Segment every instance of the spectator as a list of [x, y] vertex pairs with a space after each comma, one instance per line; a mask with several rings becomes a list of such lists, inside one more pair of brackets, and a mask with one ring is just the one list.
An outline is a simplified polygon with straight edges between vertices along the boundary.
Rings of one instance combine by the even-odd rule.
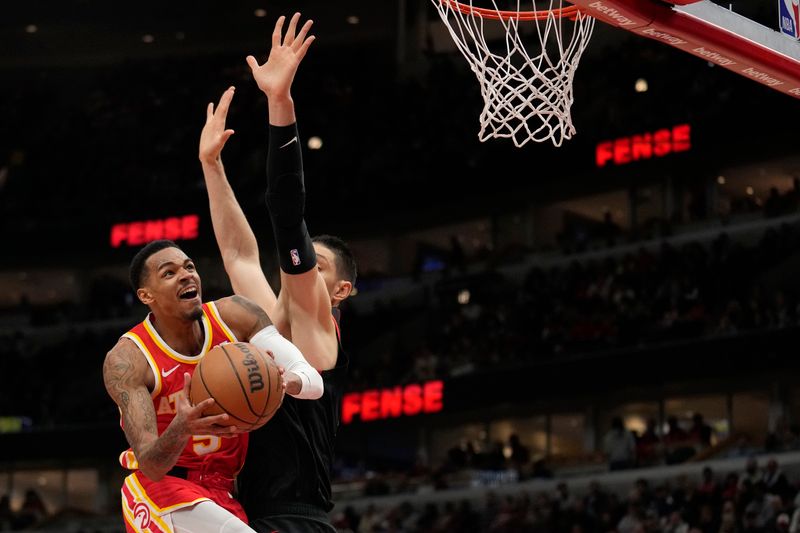
[[674, 511], [667, 517], [662, 517], [661, 532], [664, 533], [688, 533], [689, 529], [689, 525], [684, 520], [680, 512], [678, 511]]
[[668, 432], [664, 438], [664, 443], [666, 450], [665, 456], [667, 464], [678, 464], [683, 462], [695, 453], [689, 434], [680, 426], [676, 416], [670, 416], [668, 419]]
[[704, 503], [717, 504], [720, 499], [720, 490], [719, 486], [715, 480], [712, 469], [709, 467], [704, 467], [702, 473], [702, 478], [697, 490], [698, 499]]
[[640, 533], [643, 526], [643, 515], [641, 509], [637, 503], [631, 502], [628, 506], [628, 510], [627, 512], [618, 523], [617, 528], [618, 533]]
[[563, 510], [571, 508], [576, 500], [570, 493], [567, 483], [562, 482], [557, 485], [555, 494], [554, 503], [555, 507], [559, 510]]
[[630, 432], [626, 430], [621, 417], [614, 417], [611, 424], [611, 428], [604, 437], [603, 448], [609, 463], [609, 469], [613, 471], [631, 468], [635, 463], [635, 441]]
[[14, 515], [11, 509], [10, 504], [10, 499], [8, 495], [3, 495], [0, 499], [0, 531], [5, 531], [11, 529], [14, 522]]
[[711, 427], [704, 422], [703, 416], [699, 413], [695, 413], [693, 416], [693, 424], [689, 432], [689, 438], [699, 446], [701, 450], [710, 446], [711, 446], [712, 434], [713, 432]]
[[730, 500], [726, 500], [723, 504], [720, 516], [720, 523], [721, 521], [720, 531], [732, 532], [736, 530], [737, 517], [736, 508], [734, 502]]
[[589, 485], [589, 492], [585, 498], [585, 504], [584, 506], [589, 516], [596, 520], [599, 520], [603, 513], [607, 512], [610, 506], [608, 496], [602, 489], [597, 481], [591, 481]]
[[781, 513], [776, 518], [774, 531], [777, 533], [788, 533], [790, 526], [790, 519], [789, 515], [785, 513]]
[[784, 500], [788, 500], [791, 490], [787, 478], [779, 467], [777, 462], [774, 458], [770, 458], [763, 475], [763, 483], [767, 493], [781, 498]]
[[753, 485], [753, 500], [745, 507], [745, 514], [752, 513], [754, 517], [754, 526], [760, 529], [764, 529], [775, 516], [775, 506], [773, 501], [774, 497], [766, 493], [765, 486], [761, 481]]
[[23, 503], [17, 516], [17, 525], [16, 529], [23, 529], [32, 528], [39, 524], [47, 515], [47, 510], [38, 492], [32, 489], [30, 489], [25, 492]]
[[745, 511], [742, 521], [742, 533], [765, 533], [763, 528], [757, 525], [757, 513], [753, 511]]
[[717, 533], [720, 528], [720, 523], [718, 522], [714, 508], [711, 504], [707, 503], [701, 506], [699, 516], [696, 523], [697, 527], [701, 533]]
[[374, 504], [370, 504], [362, 515], [359, 521], [358, 530], [359, 533], [371, 533], [377, 530], [383, 520], [382, 515], [378, 512], [376, 507]]
[[775, 187], [771, 187], [770, 190], [769, 195], [764, 205], [764, 217], [771, 218], [779, 216], [784, 212], [783, 206], [784, 202], [779, 193], [778, 189]]
[[760, 481], [762, 477], [759, 472], [758, 466], [757, 459], [753, 457], [749, 457], [746, 463], [745, 470], [740, 479], [740, 486], [742, 486], [747, 482], [753, 485]]
[[647, 426], [645, 430], [637, 440], [636, 452], [637, 462], [638, 466], [648, 466], [656, 464], [660, 453], [661, 441], [657, 432], [657, 423], [655, 419], [651, 418], [647, 420]]
[[512, 466], [520, 475], [520, 479], [524, 478], [522, 474], [524, 469], [528, 464], [530, 460], [530, 453], [527, 447], [522, 444], [517, 434], [512, 434], [509, 438], [508, 444], [510, 449], [510, 462]]

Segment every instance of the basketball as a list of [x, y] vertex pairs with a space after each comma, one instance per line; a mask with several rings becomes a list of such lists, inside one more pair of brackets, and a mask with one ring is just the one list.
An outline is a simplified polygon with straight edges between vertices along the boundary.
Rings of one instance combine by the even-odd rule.
[[211, 396], [216, 403], [204, 411], [203, 415], [229, 414], [228, 424], [249, 431], [259, 428], [268, 422], [282, 404], [284, 392], [283, 379], [274, 360], [257, 347], [248, 343], [238, 342], [218, 345], [211, 350], [201, 359], [192, 377], [190, 389], [190, 400], [194, 406]]

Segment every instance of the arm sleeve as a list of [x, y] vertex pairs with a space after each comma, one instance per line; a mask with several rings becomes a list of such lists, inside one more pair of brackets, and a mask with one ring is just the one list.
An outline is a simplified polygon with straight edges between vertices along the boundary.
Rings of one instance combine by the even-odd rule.
[[270, 325], [251, 337], [250, 342], [256, 346], [273, 354], [276, 363], [284, 368], [286, 372], [291, 372], [299, 376], [302, 382], [301, 391], [293, 396], [299, 399], [317, 399], [321, 397], [324, 391], [324, 385], [321, 375], [306, 360], [298, 348], [279, 333], [274, 325]]

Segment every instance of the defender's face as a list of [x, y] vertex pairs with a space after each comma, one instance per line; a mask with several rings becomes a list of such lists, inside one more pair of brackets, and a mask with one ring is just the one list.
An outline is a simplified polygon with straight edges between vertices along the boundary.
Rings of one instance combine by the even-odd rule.
[[329, 295], [333, 306], [349, 296], [352, 289], [352, 284], [341, 277], [338, 271], [335, 253], [329, 248], [319, 243], [313, 243], [314, 248], [317, 256], [317, 268], [324, 281]]
[[201, 282], [193, 261], [182, 251], [176, 248], [167, 248], [154, 254], [147, 259], [145, 267], [148, 274], [143, 288], [138, 291], [140, 299], [147, 305], [167, 315], [184, 318], [188, 320], [195, 320], [202, 315]]
[[338, 270], [336, 264], [336, 257], [333, 251], [321, 244], [317, 243], [312, 243], [317, 256], [317, 268], [321, 275], [324, 281], [329, 294], [333, 294], [336, 284], [339, 280]]

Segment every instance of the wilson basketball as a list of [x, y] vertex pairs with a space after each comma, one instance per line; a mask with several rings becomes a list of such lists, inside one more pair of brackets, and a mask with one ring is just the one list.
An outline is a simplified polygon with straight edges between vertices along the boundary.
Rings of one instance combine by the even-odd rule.
[[218, 345], [208, 352], [197, 365], [192, 377], [190, 389], [190, 400], [194, 406], [211, 396], [216, 403], [204, 411], [204, 415], [211, 415], [227, 413], [230, 417], [227, 423], [249, 431], [260, 427], [270, 420], [282, 403], [284, 393], [283, 379], [274, 360], [257, 347], [248, 343], [238, 342]]

